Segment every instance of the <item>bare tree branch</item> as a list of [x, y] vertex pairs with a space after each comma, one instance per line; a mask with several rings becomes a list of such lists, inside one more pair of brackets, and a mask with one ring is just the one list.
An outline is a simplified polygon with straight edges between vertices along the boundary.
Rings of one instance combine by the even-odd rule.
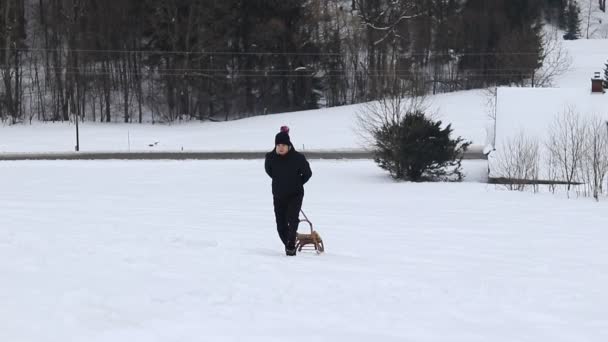
[[506, 179], [508, 184], [505, 184], [509, 190], [524, 191], [528, 185], [526, 181], [531, 181], [535, 193], [538, 189], [537, 184], [533, 184], [539, 179], [540, 152], [538, 139], [527, 137], [522, 130], [517, 136], [503, 143], [501, 148], [496, 158], [495, 168], [497, 173]]
[[586, 146], [585, 141], [585, 136], [587, 133], [587, 128], [580, 116], [573, 108], [569, 107], [556, 116], [549, 129], [549, 139], [546, 146], [553, 159], [559, 167], [559, 175], [567, 184], [567, 191], [571, 191], [571, 185], [578, 180], [580, 167]]
[[603, 190], [603, 182], [608, 172], [608, 134], [606, 122], [600, 117], [596, 115], [586, 120], [586, 124], [588, 131], [585, 137], [585, 153], [581, 167], [581, 172], [584, 176], [587, 185], [586, 189], [597, 201]]
[[564, 48], [556, 32], [551, 33], [543, 33], [542, 37], [543, 47], [543, 52], [541, 56], [542, 66], [541, 68], [535, 71], [531, 86], [534, 87], [551, 87], [556, 77], [560, 76], [569, 70], [572, 64], [572, 58]]

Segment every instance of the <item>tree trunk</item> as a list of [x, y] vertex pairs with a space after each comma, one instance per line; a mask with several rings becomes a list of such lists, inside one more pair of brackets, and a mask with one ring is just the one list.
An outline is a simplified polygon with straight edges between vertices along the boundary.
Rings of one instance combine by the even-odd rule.
[[129, 75], [128, 77], [129, 69], [128, 65], [129, 57], [126, 52], [122, 54], [119, 60], [119, 79], [122, 87], [123, 93], [123, 114], [124, 122], [126, 123], [130, 122], [129, 103]]
[[103, 84], [103, 91], [105, 98], [105, 122], [111, 122], [111, 92], [110, 77], [109, 61], [105, 60], [102, 62]]
[[134, 80], [137, 91], [137, 95], [136, 95], [138, 103], [138, 122], [141, 124], [143, 121], [143, 112], [142, 108], [143, 94], [142, 86], [141, 73], [140, 67], [141, 63], [138, 59], [142, 58], [140, 54], [134, 54], [133, 58], [134, 72]]

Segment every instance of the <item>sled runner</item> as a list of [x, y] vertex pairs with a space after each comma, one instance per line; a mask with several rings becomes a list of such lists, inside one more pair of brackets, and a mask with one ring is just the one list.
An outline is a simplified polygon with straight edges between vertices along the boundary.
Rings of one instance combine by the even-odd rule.
[[[323, 241], [317, 231], [313, 229], [312, 223], [307, 217], [301, 209], [304, 219], [300, 219], [300, 222], [307, 222], [310, 227], [310, 234], [298, 233], [296, 241], [296, 248], [298, 251], [302, 251], [302, 249], [311, 250], [315, 250], [317, 254], [324, 252], [324, 246]], [[308, 245], [312, 245], [305, 248], [303, 248]]]

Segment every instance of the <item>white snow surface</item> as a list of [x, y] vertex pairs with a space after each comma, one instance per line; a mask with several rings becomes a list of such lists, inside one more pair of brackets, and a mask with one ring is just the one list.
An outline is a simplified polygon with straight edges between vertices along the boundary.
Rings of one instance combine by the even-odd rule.
[[577, 0], [580, 10], [580, 16], [581, 22], [579, 26], [580, 28], [582, 38], [587, 38], [587, 34], [590, 39], [604, 39], [608, 38], [608, 13], [601, 11], [599, 7], [599, 2], [595, 0]]
[[[351, 105], [324, 109], [259, 116], [227, 122], [198, 122], [178, 123], [170, 125], [154, 124], [83, 123], [79, 125], [80, 151], [87, 151], [268, 151], [274, 147], [274, 136], [282, 125], [289, 125], [292, 142], [300, 150], [358, 150], [367, 148], [366, 141], [359, 136], [356, 115], [363, 105]], [[427, 105], [437, 119], [443, 120], [445, 124], [451, 123], [455, 135], [460, 135], [478, 145], [486, 145], [487, 128], [491, 123], [486, 113], [479, 111], [485, 100], [482, 91], [469, 91], [437, 95], [429, 99]], [[0, 152], [62, 152], [73, 151], [76, 143], [76, 132], [75, 125], [70, 123], [36, 123], [0, 127]]]
[[303, 208], [326, 243], [327, 252], [319, 256], [309, 252], [293, 257], [285, 256], [275, 230], [269, 179], [264, 173], [262, 161], [29, 161], [0, 163], [0, 275], [0, 340], [15, 342], [80, 341], [96, 342], [149, 341], [481, 341], [608, 341], [608, 248], [608, 203], [540, 194], [501, 191], [492, 186], [476, 182], [484, 163], [467, 162], [466, 171], [472, 178], [466, 183], [395, 183], [371, 161], [311, 161], [313, 176], [307, 185]]
[[603, 79], [605, 66], [608, 61], [608, 39], [580, 39], [571, 41], [562, 41], [564, 49], [571, 58], [571, 63], [568, 71], [561, 75], [555, 78], [555, 87], [562, 88], [579, 88], [584, 89], [590, 92], [591, 86], [591, 80], [595, 72], [599, 72]]
[[[551, 128], [556, 118], [566, 112], [571, 111], [583, 119], [589, 119], [598, 118], [608, 123], [608, 95], [602, 94], [591, 94], [588, 89], [572, 88], [537, 88], [533, 89], [515, 88], [498, 88], [499, 103], [497, 111], [496, 151], [506, 150], [509, 142], [518, 137], [521, 132], [528, 138], [534, 138], [538, 143], [541, 156], [540, 167], [541, 177], [545, 177], [549, 167], [546, 161], [549, 153], [546, 147], [550, 140]], [[489, 157], [489, 163], [492, 177], [507, 176], [499, 173], [494, 165], [498, 165], [501, 156], [492, 152]]]
[[[608, 341], [608, 283], [608, 202], [564, 198], [559, 195], [504, 191], [484, 183], [488, 164], [484, 161], [465, 161], [466, 183], [395, 183], [371, 161], [311, 161], [313, 177], [306, 187], [304, 210], [325, 240], [327, 253], [286, 257], [276, 233], [268, 177], [263, 173], [263, 160], [235, 161], [34, 161], [0, 162], [0, 341], [22, 342], [73, 341], [111, 342], [134, 341], [473, 341]], [[262, 116], [230, 122], [180, 123], [170, 125], [81, 123], [80, 128], [81, 151], [264, 151], [272, 149], [273, 138], [281, 125], [290, 125], [293, 143], [301, 150], [353, 150], [365, 147], [355, 132], [354, 118], [360, 105]], [[574, 60], [571, 70], [556, 80], [556, 89], [498, 89], [497, 147], [522, 129], [541, 140], [555, 114], [568, 104], [586, 113], [605, 114], [607, 95], [590, 95], [590, 79], [595, 71], [602, 71], [608, 55], [608, 40], [582, 40], [562, 42]], [[478, 145], [491, 144], [488, 96], [482, 89], [429, 97], [432, 110], [458, 134]], [[0, 152], [63, 152], [75, 150], [75, 125], [67, 123], [38, 123], [0, 127]]]

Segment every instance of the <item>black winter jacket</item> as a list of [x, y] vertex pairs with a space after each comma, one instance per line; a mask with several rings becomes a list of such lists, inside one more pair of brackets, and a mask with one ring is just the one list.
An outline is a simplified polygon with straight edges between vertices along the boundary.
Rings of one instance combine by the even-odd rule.
[[275, 150], [267, 153], [265, 160], [265, 168], [266, 172], [272, 179], [272, 192], [275, 197], [285, 197], [304, 193], [304, 189], [303, 185], [311, 178], [312, 174], [309, 164], [304, 155], [300, 153], [291, 147], [290, 151], [284, 156], [278, 155]]

